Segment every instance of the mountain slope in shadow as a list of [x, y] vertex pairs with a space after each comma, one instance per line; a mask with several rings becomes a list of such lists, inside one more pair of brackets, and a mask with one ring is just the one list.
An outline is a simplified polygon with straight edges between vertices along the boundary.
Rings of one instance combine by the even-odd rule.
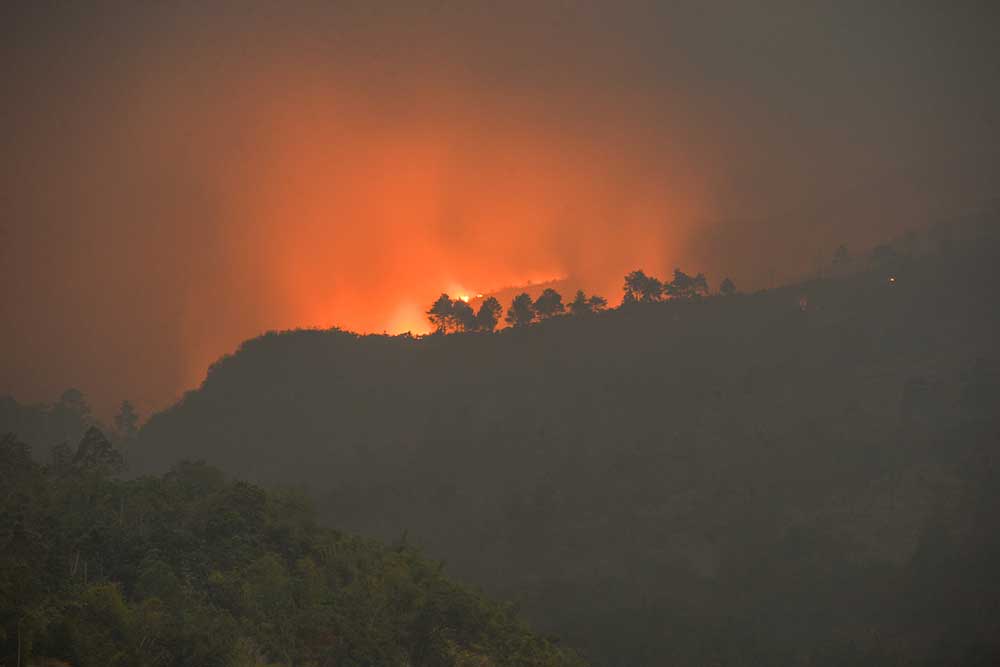
[[213, 366], [202, 386], [145, 425], [131, 455], [134, 466], [155, 471], [183, 457], [206, 460], [242, 477], [270, 484], [303, 484], [315, 491], [327, 520], [343, 528], [390, 540], [405, 532], [462, 578], [517, 601], [535, 624], [564, 638], [601, 664], [885, 664], [888, 660], [949, 664], [989, 664], [1000, 648], [999, 540], [989, 526], [1000, 502], [996, 463], [1000, 384], [995, 271], [1000, 254], [996, 240], [981, 240], [909, 260], [898, 256], [858, 274], [744, 295], [637, 305], [590, 317], [565, 317], [491, 335], [360, 336], [338, 330], [271, 333], [247, 342]]

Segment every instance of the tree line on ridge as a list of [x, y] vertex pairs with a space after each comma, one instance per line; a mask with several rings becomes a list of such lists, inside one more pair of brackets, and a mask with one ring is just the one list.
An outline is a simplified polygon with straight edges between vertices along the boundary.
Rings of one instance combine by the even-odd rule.
[[[514, 297], [504, 317], [504, 322], [511, 327], [524, 327], [538, 321], [568, 314], [575, 316], [592, 315], [607, 310], [607, 299], [598, 295], [588, 295], [582, 290], [577, 290], [573, 300], [565, 305], [561, 294], [552, 288], [546, 288], [534, 301], [526, 291]], [[425, 314], [437, 333], [489, 333], [495, 331], [504, 312], [501, 303], [493, 296], [485, 298], [477, 311], [463, 299], [453, 299], [446, 293], [442, 293]], [[708, 296], [710, 290], [704, 273], [691, 276], [676, 268], [672, 282], [662, 281], [637, 269], [625, 276], [623, 306], [677, 299], [694, 299]], [[735, 283], [727, 276], [719, 286], [720, 296], [728, 296], [736, 293]]]

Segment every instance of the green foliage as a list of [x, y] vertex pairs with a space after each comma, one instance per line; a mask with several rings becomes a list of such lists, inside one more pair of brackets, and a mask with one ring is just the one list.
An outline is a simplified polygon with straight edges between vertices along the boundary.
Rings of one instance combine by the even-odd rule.
[[64, 392], [55, 404], [20, 404], [11, 397], [0, 396], [0, 434], [11, 432], [18, 436], [22, 441], [30, 443], [41, 452], [47, 452], [52, 448], [57, 447], [69, 449], [67, 443], [77, 443], [86, 431], [97, 423], [83, 394], [79, 390], [70, 389]]
[[112, 475], [121, 472], [124, 466], [122, 455], [112, 445], [99, 429], [92, 427], [87, 430], [82, 439], [72, 460], [72, 465], [82, 471], [93, 474], [104, 475]]
[[[889, 288], [882, 269], [827, 279], [731, 298], [679, 299], [617, 310], [600, 317], [557, 318], [514, 335], [405, 338], [302, 331], [256, 338], [216, 367], [200, 390], [146, 424], [134, 451], [156, 456], [200, 456], [278, 484], [308, 484], [318, 493], [320, 515], [340, 527], [389, 540], [404, 532], [464, 579], [516, 600], [532, 623], [607, 665], [959, 664], [968, 650], [983, 664], [997, 647], [1000, 548], [997, 443], [1000, 390], [994, 286], [1000, 248], [981, 245], [911, 261]], [[266, 532], [243, 531], [213, 558], [212, 600], [236, 610], [243, 582], [235, 575], [261, 555], [253, 545], [280, 530], [287, 576], [306, 557], [323, 572], [324, 560], [300, 545], [310, 518], [289, 498]], [[379, 575], [345, 581], [339, 597], [363, 612], [341, 619], [361, 648], [390, 665], [396, 658], [367, 620], [383, 618], [378, 590], [406, 591], [390, 573], [397, 555], [389, 550]], [[476, 665], [488, 644], [420, 630], [436, 656]], [[412, 628], [441, 615], [426, 605]]]
[[44, 656], [84, 667], [282, 665], [451, 665], [475, 655], [490, 664], [578, 665], [578, 658], [531, 634], [508, 609], [446, 579], [437, 565], [407, 546], [388, 549], [378, 543], [318, 528], [309, 499], [294, 491], [269, 492], [244, 482], [228, 482], [218, 471], [200, 463], [182, 462], [166, 475], [125, 481], [114, 477], [121, 459], [100, 432], [88, 432], [74, 454], [44, 467], [32, 460], [29, 448], [8, 435], [0, 441], [0, 581], [0, 664], [23, 663]]

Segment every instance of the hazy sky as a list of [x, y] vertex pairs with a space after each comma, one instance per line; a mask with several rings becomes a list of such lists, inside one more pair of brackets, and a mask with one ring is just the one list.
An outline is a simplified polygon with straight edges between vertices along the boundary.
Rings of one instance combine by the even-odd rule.
[[199, 382], [209, 362], [265, 329], [338, 325], [361, 331], [419, 331], [424, 325], [421, 313], [441, 290], [479, 291], [566, 275], [618, 301], [622, 276], [634, 267], [665, 275], [675, 267], [706, 272], [714, 286], [728, 273], [743, 287], [802, 276], [843, 241], [857, 249], [997, 196], [1000, 58], [995, 2], [949, 2], [373, 2], [28, 3], [3, 15], [0, 228], [0, 391], [25, 400], [52, 400], [66, 386], [79, 386], [106, 415], [114, 402], [129, 396], [145, 410], [162, 407]]

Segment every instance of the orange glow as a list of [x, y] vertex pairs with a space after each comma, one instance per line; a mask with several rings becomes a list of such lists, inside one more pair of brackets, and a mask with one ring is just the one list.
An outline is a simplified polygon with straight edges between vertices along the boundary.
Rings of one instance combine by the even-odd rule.
[[[18, 323], [1, 329], [0, 391], [28, 401], [50, 400], [70, 385], [82, 388], [105, 419], [127, 397], [148, 414], [200, 383], [209, 364], [265, 330], [335, 325], [361, 332], [428, 332], [425, 312], [437, 296], [500, 294], [504, 308], [518, 291], [555, 281], [567, 302], [577, 287], [619, 303], [623, 276], [634, 268], [667, 279], [675, 267], [706, 274], [713, 289], [728, 274], [744, 292], [809, 276], [842, 243], [858, 250], [995, 197], [994, 155], [980, 140], [990, 134], [980, 86], [969, 100], [954, 93], [990, 59], [951, 50], [929, 69], [917, 58], [908, 69], [898, 56], [923, 40], [879, 30], [869, 61], [829, 57], [827, 19], [816, 19], [817, 40], [758, 30], [723, 11], [664, 8], [675, 3], [152, 2], [114, 13], [66, 10], [13, 12], [4, 73], [16, 98], [4, 107], [3, 220], [0, 224], [0, 320]], [[818, 48], [798, 69], [811, 75], [791, 86], [774, 62], [808, 44]], [[950, 108], [985, 123], [954, 122]], [[914, 114], [918, 95], [935, 113]], [[883, 85], [906, 68], [912, 77]]]
[[[634, 265], [666, 270], [666, 258], [675, 252], [670, 229], [687, 223], [696, 203], [664, 185], [631, 184], [615, 166], [590, 158], [605, 140], [571, 135], [545, 122], [513, 123], [506, 108], [487, 109], [474, 118], [437, 110], [437, 103], [447, 108], [447, 92], [426, 94], [439, 101], [425, 112], [392, 119], [371, 118], [342, 102], [334, 91], [303, 86], [296, 94], [284, 93], [281, 104], [260, 111], [258, 159], [227, 185], [229, 258], [236, 272], [266, 271], [262, 297], [269, 305], [256, 329], [336, 325], [361, 332], [424, 333], [430, 329], [423, 312], [442, 291], [467, 302], [496, 289], [571, 276], [588, 289], [618, 301], [622, 274]], [[245, 327], [224, 349], [256, 331]]]
[[[616, 304], [621, 296], [621, 277], [636, 266], [665, 275], [683, 250], [684, 230], [704, 214], [704, 197], [691, 160], [661, 128], [643, 130], [632, 114], [643, 104], [620, 96], [570, 120], [553, 99], [511, 96], [502, 88], [452, 78], [433, 67], [401, 84], [356, 65], [340, 67], [294, 46], [265, 54], [249, 68], [241, 48], [229, 53], [207, 41], [148, 63], [112, 104], [123, 113], [103, 115], [79, 133], [74, 153], [100, 162], [100, 169], [80, 166], [59, 176], [46, 164], [45, 183], [61, 177], [72, 196], [39, 199], [40, 218], [81, 218], [88, 237], [64, 245], [71, 263], [80, 244], [99, 238], [108, 244], [108, 277], [85, 285], [94, 293], [107, 295], [106, 312], [123, 313], [117, 303], [142, 309], [133, 319], [108, 320], [107, 355], [68, 382], [91, 388], [90, 377], [104, 377], [110, 355], [125, 388], [95, 398], [105, 411], [126, 395], [147, 409], [165, 405], [201, 382], [208, 365], [246, 340], [269, 330], [338, 327], [364, 333], [429, 333], [425, 310], [442, 291], [472, 304], [484, 294], [563, 278]], [[82, 306], [64, 316], [90, 322], [91, 312]], [[80, 305], [94, 302], [90, 293], [72, 296]], [[73, 270], [85, 277], [93, 262]]]

